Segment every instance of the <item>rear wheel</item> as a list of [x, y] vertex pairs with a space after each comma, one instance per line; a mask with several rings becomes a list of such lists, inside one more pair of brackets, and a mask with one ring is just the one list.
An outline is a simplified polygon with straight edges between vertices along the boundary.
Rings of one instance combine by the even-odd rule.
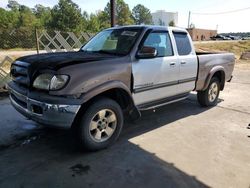
[[77, 136], [81, 146], [86, 149], [93, 151], [103, 149], [109, 146], [115, 142], [118, 138], [122, 129], [123, 125], [123, 114], [121, 108], [118, 103], [110, 99], [106, 98], [100, 98], [89, 106], [89, 107], [85, 112], [80, 121], [80, 123], [77, 127], [76, 132], [77, 130]]
[[220, 83], [218, 78], [217, 77], [213, 77], [210, 82], [209, 86], [208, 87], [205, 91], [198, 91], [197, 96], [198, 101], [201, 106], [214, 106], [216, 105], [218, 101], [218, 97], [220, 92]]

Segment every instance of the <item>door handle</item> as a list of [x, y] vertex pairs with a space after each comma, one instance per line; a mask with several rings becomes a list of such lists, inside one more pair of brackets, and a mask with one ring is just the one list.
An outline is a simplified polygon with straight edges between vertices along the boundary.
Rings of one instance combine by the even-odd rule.
[[175, 62], [171, 62], [170, 65], [172, 67], [173, 67], [177, 64]]
[[181, 61], [181, 65], [185, 65], [187, 63], [185, 61]]

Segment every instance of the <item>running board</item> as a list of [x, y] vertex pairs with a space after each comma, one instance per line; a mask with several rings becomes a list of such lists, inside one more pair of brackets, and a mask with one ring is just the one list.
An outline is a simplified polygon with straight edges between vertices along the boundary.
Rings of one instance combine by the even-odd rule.
[[189, 93], [188, 94], [184, 94], [180, 95], [177, 97], [172, 97], [164, 99], [159, 100], [157, 101], [146, 103], [147, 104], [138, 105], [138, 109], [141, 111], [149, 110], [152, 109], [167, 105], [173, 103], [178, 102], [184, 100], [188, 97]]

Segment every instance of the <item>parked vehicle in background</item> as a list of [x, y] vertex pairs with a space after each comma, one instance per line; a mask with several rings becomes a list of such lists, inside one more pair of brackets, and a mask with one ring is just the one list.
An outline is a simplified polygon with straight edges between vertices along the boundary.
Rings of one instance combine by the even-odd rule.
[[211, 37], [211, 40], [233, 40], [230, 38], [219, 34], [213, 37]]
[[232, 40], [241, 40], [241, 37], [239, 36], [227, 35], [229, 36], [225, 36], [231, 39]]
[[52, 53], [28, 56], [17, 59], [11, 66], [11, 72], [12, 80], [8, 85], [12, 105], [25, 116], [37, 122], [47, 125], [62, 128], [71, 128], [75, 131], [76, 137], [81, 145], [89, 150], [99, 150], [107, 147], [116, 141], [123, 127], [124, 115], [132, 119], [138, 119], [141, 115], [141, 111], [152, 109], [175, 102], [186, 99], [191, 91], [197, 91], [197, 98], [201, 106], [213, 106], [217, 104], [219, 94], [224, 88], [225, 82], [231, 80], [235, 61], [233, 53], [196, 53], [191, 38], [185, 29], [173, 27], [149, 26], [127, 26], [107, 29], [101, 32], [94, 37], [77, 52]]
[[242, 40], [250, 40], [250, 36], [246, 37], [243, 37]]

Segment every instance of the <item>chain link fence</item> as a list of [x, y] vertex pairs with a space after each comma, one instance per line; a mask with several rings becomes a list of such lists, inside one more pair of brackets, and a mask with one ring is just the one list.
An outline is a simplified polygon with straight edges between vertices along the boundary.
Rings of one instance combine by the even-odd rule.
[[9, 75], [11, 63], [13, 62], [15, 58], [19, 57], [26, 54], [23, 52], [34, 50], [35, 52], [36, 48], [36, 35], [34, 30], [29, 30], [26, 28], [13, 29], [9, 30], [10, 29], [4, 29], [0, 28], [0, 92], [6, 91], [5, 87], [6, 83], [10, 80], [10, 76]]
[[6, 29], [0, 29], [0, 41], [1, 39], [0, 46], [0, 50], [17, 50], [21, 49], [25, 50], [32, 49], [36, 49], [36, 40], [35, 31], [33, 30], [28, 30], [25, 28], [21, 28], [19, 29], [14, 29], [10, 30]]

